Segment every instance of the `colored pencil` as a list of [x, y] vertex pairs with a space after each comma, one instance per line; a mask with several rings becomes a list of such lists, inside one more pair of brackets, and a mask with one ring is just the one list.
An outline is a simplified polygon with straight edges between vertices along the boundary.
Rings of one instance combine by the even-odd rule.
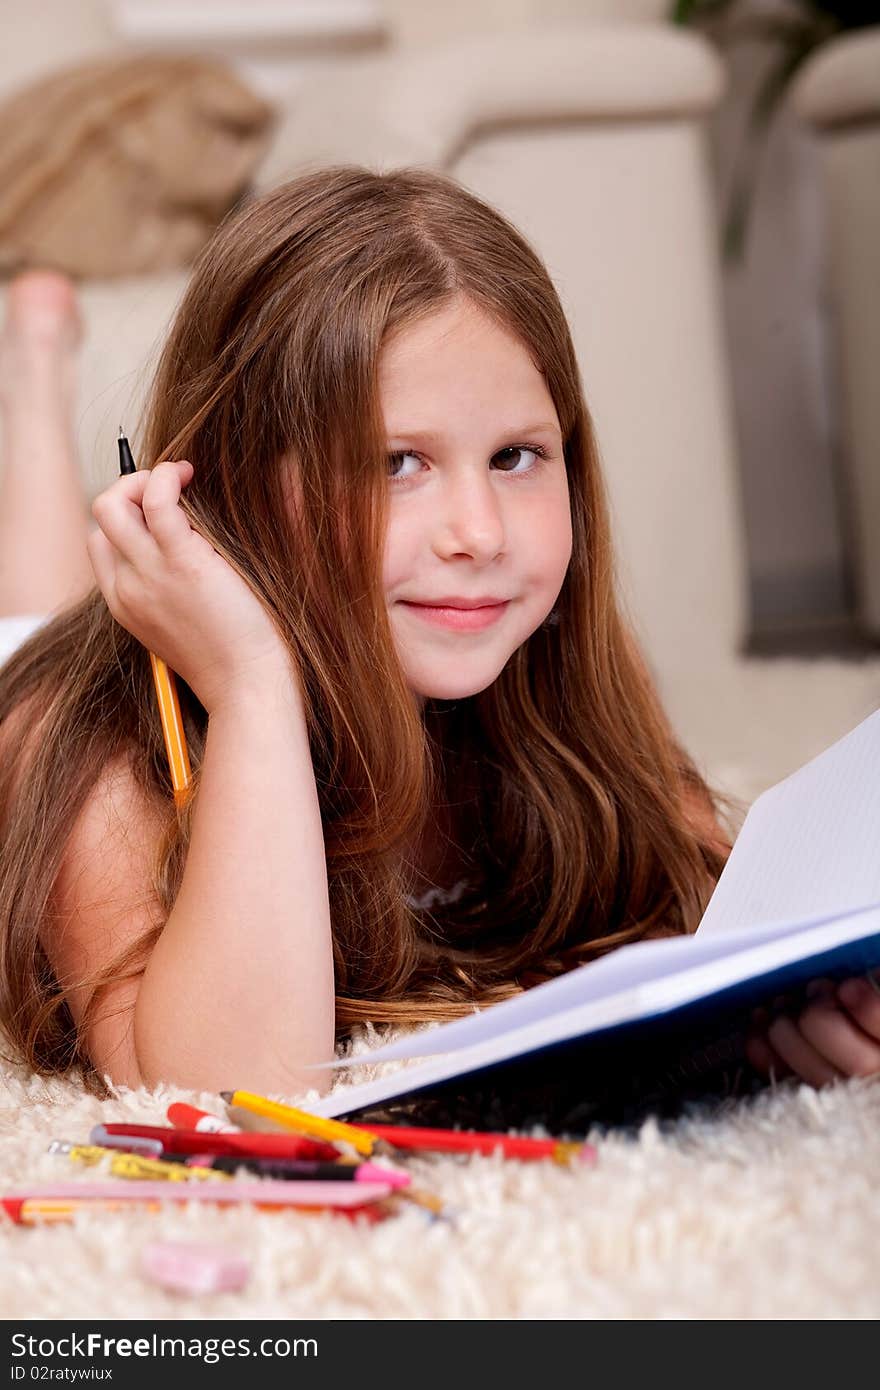
[[221, 1092], [221, 1098], [229, 1105], [245, 1109], [282, 1124], [297, 1133], [319, 1139], [349, 1143], [357, 1152], [366, 1156], [371, 1155], [375, 1147], [375, 1139], [363, 1129], [334, 1120], [312, 1115], [308, 1112], [244, 1091], [237, 1090], [233, 1092]]
[[194, 1129], [200, 1132], [219, 1132], [223, 1133], [240, 1132], [237, 1126], [212, 1113], [182, 1102], [175, 1102], [168, 1106], [166, 1117], [169, 1123], [177, 1128]]
[[376, 1139], [380, 1140], [398, 1150], [470, 1153], [476, 1152], [486, 1154], [497, 1152], [508, 1158], [529, 1159], [549, 1158], [561, 1164], [567, 1164], [575, 1160], [591, 1162], [597, 1157], [594, 1145], [490, 1132], [449, 1130], [365, 1123], [362, 1127]]
[[387, 1182], [396, 1188], [407, 1187], [411, 1181], [410, 1175], [398, 1169], [387, 1168], [375, 1163], [349, 1163], [290, 1159], [252, 1158], [228, 1156], [197, 1155], [188, 1161], [188, 1165], [199, 1165], [194, 1171], [202, 1171], [201, 1164], [207, 1164], [210, 1171], [225, 1175], [234, 1174], [241, 1168], [262, 1176], [285, 1180], [298, 1179], [357, 1182]]
[[102, 1182], [75, 1181], [57, 1184], [41, 1184], [4, 1194], [0, 1199], [0, 1207], [15, 1223], [24, 1224], [31, 1215], [39, 1219], [44, 1210], [50, 1217], [68, 1206], [78, 1209], [97, 1203], [103, 1211], [111, 1203], [128, 1206], [145, 1202], [207, 1202], [219, 1205], [249, 1204], [263, 1208], [341, 1208], [366, 1205], [387, 1198], [394, 1190], [386, 1183], [342, 1183], [273, 1181], [205, 1183], [129, 1182], [125, 1180], [109, 1180]]
[[292, 1134], [246, 1133], [238, 1134], [208, 1133], [167, 1127], [119, 1123], [94, 1126], [90, 1135], [91, 1144], [105, 1144], [108, 1136], [158, 1141], [164, 1153], [187, 1154], [242, 1155], [246, 1157], [269, 1157], [335, 1160], [340, 1155], [335, 1145]]
[[72, 1161], [91, 1166], [109, 1158], [108, 1168], [111, 1175], [118, 1178], [145, 1180], [178, 1181], [228, 1179], [228, 1174], [210, 1164], [198, 1166], [179, 1162], [170, 1162], [157, 1158], [122, 1152], [111, 1147], [92, 1145], [75, 1145], [65, 1141], [56, 1141], [51, 1142], [48, 1151], [53, 1154], [65, 1156]]
[[92, 1128], [90, 1137], [92, 1145], [102, 1147], [116, 1151], [154, 1158], [165, 1158], [163, 1146], [158, 1140], [128, 1135], [124, 1136], [107, 1133], [105, 1127], [99, 1125]]
[[498, 1151], [508, 1158], [530, 1159], [549, 1158], [562, 1165], [575, 1160], [591, 1162], [596, 1158], [596, 1149], [589, 1144], [490, 1132], [398, 1126], [364, 1123], [353, 1124], [311, 1115], [307, 1112], [242, 1091], [221, 1092], [221, 1098], [229, 1104], [254, 1112], [275, 1122], [289, 1125], [293, 1131], [351, 1144], [360, 1153], [371, 1155], [380, 1144], [385, 1151], [402, 1150], [491, 1154]]
[[[184, 806], [189, 796], [192, 777], [175, 676], [164, 661], [153, 653], [149, 653], [175, 802], [180, 809]], [[120, 475], [135, 473], [137, 469], [128, 440], [120, 425], [118, 441], [120, 464]]]
[[247, 1110], [239, 1106], [227, 1106], [228, 1120], [242, 1131], [266, 1133], [291, 1133], [289, 1129], [275, 1121]]

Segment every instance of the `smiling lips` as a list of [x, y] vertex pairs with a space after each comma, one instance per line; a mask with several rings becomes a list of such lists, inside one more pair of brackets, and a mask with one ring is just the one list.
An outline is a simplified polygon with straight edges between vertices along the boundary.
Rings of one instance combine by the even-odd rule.
[[474, 631], [483, 629], [499, 619], [506, 609], [509, 601], [489, 598], [477, 600], [457, 599], [428, 604], [409, 601], [401, 601], [405, 607], [424, 620], [434, 624], [462, 631]]
[[441, 596], [430, 600], [416, 601], [404, 601], [421, 606], [426, 606], [444, 608], [474, 609], [484, 607], [494, 606], [507, 602], [499, 597], [489, 595], [470, 598], [466, 597], [454, 596]]

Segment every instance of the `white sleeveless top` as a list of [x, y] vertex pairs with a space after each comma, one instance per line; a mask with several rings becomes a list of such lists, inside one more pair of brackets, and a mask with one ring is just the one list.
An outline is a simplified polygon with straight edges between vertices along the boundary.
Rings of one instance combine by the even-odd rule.
[[43, 614], [39, 615], [0, 616], [0, 666], [26, 641], [39, 626], [48, 621], [51, 615]]

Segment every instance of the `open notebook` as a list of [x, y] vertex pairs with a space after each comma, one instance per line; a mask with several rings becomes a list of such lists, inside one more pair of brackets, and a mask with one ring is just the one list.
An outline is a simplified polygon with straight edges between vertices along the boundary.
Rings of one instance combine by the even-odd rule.
[[632, 944], [473, 1016], [417, 1032], [341, 1065], [418, 1059], [377, 1079], [337, 1090], [309, 1107], [325, 1116], [408, 1118], [410, 1122], [449, 1123], [488, 1128], [538, 1123], [570, 1132], [584, 1131], [592, 1121], [626, 1121], [649, 1109], [674, 1110], [684, 1097], [730, 1085], [731, 1072], [743, 1071], [743, 1041], [753, 1008], [782, 993], [793, 997], [814, 977], [844, 978], [880, 966], [880, 710], [829, 749], [759, 797], [752, 806], [695, 935]]

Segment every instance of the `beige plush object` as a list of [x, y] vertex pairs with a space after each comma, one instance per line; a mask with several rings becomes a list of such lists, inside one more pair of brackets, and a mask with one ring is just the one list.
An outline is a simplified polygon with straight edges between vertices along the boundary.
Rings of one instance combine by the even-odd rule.
[[[566, 1170], [550, 1162], [508, 1162], [497, 1156], [433, 1156], [410, 1160], [419, 1187], [435, 1192], [459, 1211], [455, 1225], [429, 1220], [414, 1206], [373, 1228], [328, 1215], [273, 1214], [242, 1207], [175, 1206], [156, 1212], [80, 1213], [75, 1224], [31, 1229], [0, 1222], [0, 1306], [6, 1319], [213, 1319], [227, 1329], [234, 1319], [876, 1319], [880, 1311], [880, 1079], [843, 1082], [819, 1091], [790, 1081], [753, 1098], [696, 1111], [674, 1122], [647, 1121], [639, 1131], [597, 1135], [597, 1165]], [[41, 1080], [8, 1063], [0, 1067], [0, 1193], [27, 1183], [100, 1176], [45, 1152], [51, 1139], [85, 1140], [93, 1124], [117, 1121], [162, 1124], [169, 1102], [182, 1098], [223, 1113], [216, 1096], [170, 1090], [126, 1091], [101, 1102], [70, 1080]], [[147, 1281], [140, 1266], [144, 1247], [156, 1240], [213, 1242], [248, 1256], [252, 1277], [242, 1291], [189, 1296], [169, 1292]], [[376, 1040], [366, 1030], [353, 1051], [367, 1053]]]
[[263, 156], [273, 123], [273, 108], [253, 93], [224, 63], [198, 58], [143, 54], [133, 57], [99, 59], [51, 74], [12, 96], [0, 108], [0, 272], [9, 274], [26, 265], [51, 266], [78, 277], [111, 277], [163, 270], [190, 262], [224, 214], [248, 188], [255, 167]]

